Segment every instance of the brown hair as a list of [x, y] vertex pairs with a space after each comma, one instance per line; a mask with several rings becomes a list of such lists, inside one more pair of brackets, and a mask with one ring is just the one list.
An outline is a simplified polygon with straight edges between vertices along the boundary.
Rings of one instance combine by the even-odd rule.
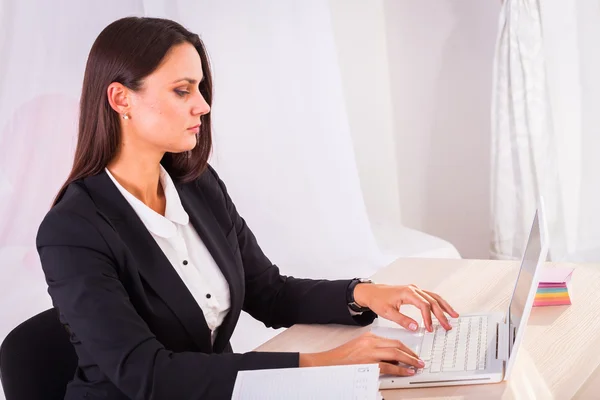
[[[107, 87], [113, 82], [118, 82], [134, 91], [140, 89], [144, 78], [153, 72], [159, 65], [169, 50], [175, 45], [187, 42], [193, 45], [200, 55], [204, 78], [199, 84], [199, 90], [210, 106], [212, 102], [212, 80], [207, 52], [199, 36], [189, 31], [179, 24], [171, 20], [145, 17], [126, 17], [111, 23], [99, 34], [90, 51], [86, 65], [80, 102], [80, 110], [77, 143], [72, 170], [55, 198], [53, 205], [59, 202], [69, 184], [77, 180], [101, 173], [115, 155], [121, 142], [121, 133], [118, 114], [110, 107], [107, 95]], [[206, 167], [212, 146], [210, 113], [202, 116], [198, 144], [191, 152], [181, 153], [166, 153], [160, 162], [175, 181], [189, 182], [200, 176]]]

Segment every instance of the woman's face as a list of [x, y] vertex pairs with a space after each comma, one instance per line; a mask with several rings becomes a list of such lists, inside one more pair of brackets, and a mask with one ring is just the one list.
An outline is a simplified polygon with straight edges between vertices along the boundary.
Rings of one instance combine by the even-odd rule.
[[127, 114], [130, 118], [121, 120], [124, 145], [132, 144], [141, 149], [146, 148], [162, 152], [178, 153], [193, 149], [197, 142], [196, 136], [199, 130], [201, 116], [210, 112], [210, 108], [200, 92], [198, 86], [203, 77], [203, 73], [200, 56], [197, 50], [190, 43], [182, 43], [171, 48], [157, 69], [143, 80], [141, 89], [136, 92], [128, 91], [129, 110]]

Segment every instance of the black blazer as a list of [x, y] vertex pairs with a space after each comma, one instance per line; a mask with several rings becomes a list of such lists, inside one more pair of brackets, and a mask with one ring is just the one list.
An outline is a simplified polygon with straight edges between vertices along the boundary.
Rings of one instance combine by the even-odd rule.
[[376, 316], [371, 312], [352, 317], [345, 298], [349, 280], [332, 281], [300, 279], [280, 275], [278, 268], [264, 255], [251, 231], [237, 211], [215, 171], [210, 166], [196, 181], [176, 186], [183, 205], [194, 227], [211, 253], [228, 282], [231, 296], [231, 309], [220, 328], [213, 347], [202, 311], [156, 242], [105, 172], [72, 183], [59, 203], [48, 212], [38, 231], [37, 246], [50, 295], [79, 357], [78, 367], [67, 389], [66, 399], [211, 399], [230, 398], [238, 370], [298, 367], [299, 353], [233, 353], [229, 341], [242, 309], [269, 327], [288, 327], [294, 324], [370, 324]]

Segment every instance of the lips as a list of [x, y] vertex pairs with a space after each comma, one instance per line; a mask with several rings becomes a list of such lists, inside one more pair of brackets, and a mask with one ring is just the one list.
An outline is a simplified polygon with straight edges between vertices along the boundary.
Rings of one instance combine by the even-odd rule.
[[188, 130], [199, 130], [200, 126], [200, 124], [196, 125], [192, 127], [188, 128]]

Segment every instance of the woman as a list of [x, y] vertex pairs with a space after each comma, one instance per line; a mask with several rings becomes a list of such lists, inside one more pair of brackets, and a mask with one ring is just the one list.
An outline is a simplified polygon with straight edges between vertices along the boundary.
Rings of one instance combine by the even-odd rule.
[[210, 106], [212, 97], [211, 76], [207, 55], [200, 38], [173, 21], [149, 18], [125, 18], [108, 25], [97, 38], [89, 54], [81, 97], [78, 142], [72, 171], [38, 230], [37, 245], [52, 300], [79, 356], [79, 366], [67, 389], [66, 399], [171, 399], [230, 398], [238, 370], [379, 362], [383, 373], [409, 376], [423, 364], [411, 350], [399, 342], [367, 334], [329, 351], [313, 354], [281, 353], [234, 354], [228, 343], [242, 309], [270, 327], [288, 327], [296, 323], [368, 325], [378, 314], [415, 331], [417, 322], [399, 313], [399, 304], [413, 304], [421, 309], [427, 330], [432, 328], [431, 312], [446, 329], [451, 329], [443, 312], [458, 317], [452, 308], [438, 295], [412, 286], [385, 286], [353, 280], [328, 281], [283, 277], [261, 250], [248, 226], [238, 213], [217, 173], [207, 163], [211, 146]]

